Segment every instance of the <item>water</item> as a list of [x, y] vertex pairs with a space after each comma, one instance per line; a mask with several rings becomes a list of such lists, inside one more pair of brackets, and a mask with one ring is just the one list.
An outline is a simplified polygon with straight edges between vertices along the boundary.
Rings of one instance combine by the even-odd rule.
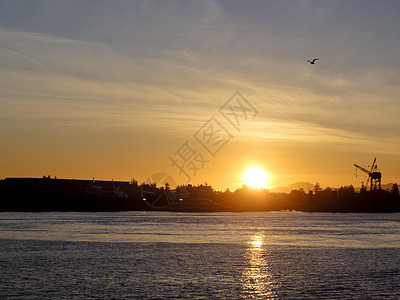
[[2, 299], [42, 299], [46, 298], [69, 299], [73, 298], [116, 299], [347, 299], [400, 299], [400, 214], [344, 214], [281, 212], [249, 213], [187, 213], [147, 212], [95, 213], [51, 213], [0, 213], [0, 295]]

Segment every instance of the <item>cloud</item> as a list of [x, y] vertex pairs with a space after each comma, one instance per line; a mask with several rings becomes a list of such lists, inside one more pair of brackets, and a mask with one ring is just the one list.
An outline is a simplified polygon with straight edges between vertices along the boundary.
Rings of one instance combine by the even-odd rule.
[[[247, 125], [246, 134], [236, 139], [244, 145], [250, 141], [288, 141], [296, 145], [309, 143], [317, 147], [321, 140], [333, 146], [351, 149], [361, 148], [370, 151], [390, 151], [399, 146], [398, 118], [400, 111], [398, 100], [400, 80], [399, 4], [389, 1], [384, 6], [373, 2], [350, 4], [345, 1], [323, 3], [311, 1], [291, 2], [286, 1], [245, 3], [232, 1], [214, 1], [190, 2], [116, 1], [111, 4], [106, 1], [67, 2], [37, 1], [28, 3], [14, 1], [0, 3], [0, 96], [2, 135], [27, 131], [41, 137], [48, 126], [77, 132], [87, 130], [112, 132], [144, 132], [150, 137], [161, 136], [177, 140], [189, 138], [238, 90], [258, 111], [257, 119]], [[316, 65], [310, 66], [305, 60], [315, 56], [321, 58]]]

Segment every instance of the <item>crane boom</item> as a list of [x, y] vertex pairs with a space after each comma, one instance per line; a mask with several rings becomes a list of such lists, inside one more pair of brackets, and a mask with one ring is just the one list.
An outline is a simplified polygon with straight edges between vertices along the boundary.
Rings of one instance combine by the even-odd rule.
[[360, 169], [364, 172], [368, 174], [372, 173], [368, 170], [356, 164], [354, 164], [354, 166]]
[[372, 173], [375, 167], [376, 159], [376, 158], [375, 156], [372, 166], [371, 164], [371, 168], [370, 173]]

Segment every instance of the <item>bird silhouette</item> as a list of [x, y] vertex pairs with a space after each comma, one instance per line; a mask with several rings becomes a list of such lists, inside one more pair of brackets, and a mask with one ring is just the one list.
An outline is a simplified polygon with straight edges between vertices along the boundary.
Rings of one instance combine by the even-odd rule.
[[315, 58], [311, 60], [307, 60], [307, 62], [309, 62], [311, 64], [315, 64], [316, 61], [320, 59], [319, 58]]

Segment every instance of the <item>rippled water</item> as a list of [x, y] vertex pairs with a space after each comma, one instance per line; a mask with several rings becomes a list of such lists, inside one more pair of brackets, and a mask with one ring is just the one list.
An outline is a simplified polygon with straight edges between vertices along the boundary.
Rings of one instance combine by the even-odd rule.
[[332, 214], [285, 212], [251, 213], [215, 213], [211, 214], [152, 212], [96, 213], [54, 213], [0, 213], [0, 295], [2, 299], [32, 298], [159, 299], [173, 298], [178, 299], [265, 299], [269, 298], [286, 299], [400, 299], [400, 214]]

